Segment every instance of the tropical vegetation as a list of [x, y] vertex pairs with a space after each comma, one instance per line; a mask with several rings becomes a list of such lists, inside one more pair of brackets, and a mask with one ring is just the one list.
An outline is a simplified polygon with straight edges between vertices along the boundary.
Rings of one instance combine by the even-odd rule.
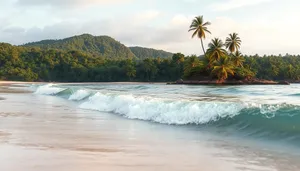
[[249, 67], [244, 67], [245, 60], [243, 56], [240, 51], [242, 41], [241, 40], [237, 33], [229, 34], [224, 43], [221, 39], [217, 38], [213, 38], [208, 45], [208, 49], [205, 51], [202, 39], [206, 38], [205, 33], [211, 33], [207, 27], [212, 23], [208, 22], [204, 22], [203, 16], [197, 16], [191, 23], [189, 31], [193, 31], [192, 38], [197, 35], [199, 39], [200, 37], [202, 48], [204, 53], [204, 57], [199, 63], [206, 65], [199, 65], [195, 66], [191, 65], [185, 65], [184, 74], [185, 77], [191, 77], [195, 74], [199, 74], [200, 73], [209, 75], [211, 80], [215, 78], [220, 82], [222, 82], [229, 78], [237, 79], [250, 78], [255, 76], [255, 73], [250, 70]]
[[221, 83], [229, 79], [240, 80], [252, 78], [275, 80], [283, 80], [296, 81], [300, 80], [300, 56], [286, 54], [285, 56], [280, 55], [260, 56], [256, 55], [250, 56], [241, 54], [242, 43], [241, 39], [237, 33], [231, 33], [224, 41], [219, 38], [213, 38], [206, 49], [203, 40], [211, 33], [209, 29], [211, 22], [205, 22], [203, 16], [195, 17], [188, 31], [192, 31], [192, 37], [196, 37], [200, 39], [203, 55], [199, 56], [195, 55], [186, 56], [180, 52], [175, 54], [159, 50], [137, 47], [133, 47], [129, 48], [114, 39], [107, 36], [101, 36], [95, 37], [87, 34], [60, 40], [46, 40], [38, 42], [29, 43], [21, 46], [15, 46], [5, 43], [0, 43], [0, 80], [33, 81], [64, 82], [104, 82], [127, 81], [139, 81], [164, 82], [175, 81], [181, 78], [189, 80], [217, 80]]
[[57, 40], [44, 40], [37, 42], [33, 42], [22, 45], [25, 47], [37, 47], [44, 50], [53, 49], [57, 50], [70, 51], [79, 51], [85, 54], [96, 57], [100, 56], [104, 58], [116, 59], [127, 58], [135, 58], [142, 59], [155, 57], [156, 58], [160, 57], [161, 58], [168, 58], [172, 57], [173, 53], [148, 48], [136, 47], [127, 47], [123, 44], [108, 36], [93, 36], [89, 34], [85, 34]]
[[208, 30], [207, 26], [208, 26], [212, 23], [208, 22], [204, 22], [203, 16], [197, 16], [199, 17], [195, 17], [195, 18], [192, 22], [190, 26], [190, 27], [189, 31], [193, 31], [192, 37], [193, 39], [196, 35], [201, 41], [201, 45], [204, 53], [205, 56], [206, 54], [206, 53], [203, 43], [203, 39], [207, 38], [206, 37], [206, 33], [212, 33]]

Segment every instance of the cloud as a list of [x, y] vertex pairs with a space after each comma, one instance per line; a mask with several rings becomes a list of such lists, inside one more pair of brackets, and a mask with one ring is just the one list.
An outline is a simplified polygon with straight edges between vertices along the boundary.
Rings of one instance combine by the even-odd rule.
[[223, 2], [218, 2], [213, 4], [210, 6], [212, 10], [217, 11], [225, 11], [234, 9], [243, 7], [257, 5], [263, 3], [269, 2], [273, 0], [227, 0]]
[[152, 20], [158, 17], [158, 16], [162, 13], [156, 10], [147, 10], [142, 12], [141, 12], [135, 16], [138, 16], [136, 17], [135, 18], [135, 19], [141, 22], [143, 21], [147, 22], [146, 21]]
[[[65, 20], [43, 27], [33, 27], [25, 28], [14, 26], [0, 26], [0, 41], [8, 42], [14, 44], [22, 44], [28, 42], [37, 41], [45, 39], [59, 39], [81, 34], [88, 33], [95, 35], [108, 35], [129, 46], [141, 46], [167, 50], [173, 52], [181, 52], [187, 54], [202, 54], [202, 52], [199, 39], [191, 39], [191, 33], [187, 31], [194, 16], [180, 14], [174, 15], [170, 18], [166, 18], [163, 24], [154, 24], [162, 18], [166, 14], [154, 10], [142, 11], [129, 16], [120, 16], [115, 19], [95, 19], [87, 21], [85, 20]], [[295, 16], [288, 19], [292, 21], [287, 23], [285, 18], [279, 18], [275, 21], [264, 22], [264, 20], [247, 22], [238, 21], [232, 18], [224, 17], [217, 17], [210, 20], [212, 24], [209, 28], [212, 33], [204, 40], [206, 48], [210, 40], [215, 37], [225, 40], [226, 36], [230, 33], [235, 32], [239, 33], [242, 40], [242, 52], [245, 54], [271, 54], [288, 53], [293, 54], [300, 53], [298, 45], [300, 24], [295, 22], [298, 15], [293, 15]], [[281, 28], [284, 21], [289, 29], [288, 32], [277, 28]]]
[[[72, 20], [63, 20], [57, 23], [56, 23], [42, 27], [34, 27], [24, 28], [9, 26], [2, 28], [2, 30], [0, 26], [0, 41], [5, 41], [14, 44], [22, 44], [27, 42], [38, 41], [44, 39], [59, 39], [75, 35], [86, 33], [97, 35], [108, 35], [129, 44], [134, 44], [134, 42], [141, 43], [149, 43], [155, 35], [155, 29], [146, 24], [158, 18], [161, 13], [159, 11], [151, 10], [147, 10], [145, 11], [136, 13], [136, 15], [118, 17], [118, 20], [112, 19], [97, 19], [88, 21]], [[18, 39], [14, 39], [11, 37], [13, 32], [14, 37], [18, 37]]]
[[13, 34], [18, 33], [24, 32], [26, 30], [24, 28], [20, 27], [7, 27], [9, 28], [4, 28], [2, 31], [5, 33]]
[[18, 0], [17, 3], [18, 5], [25, 6], [41, 6], [60, 7], [78, 7], [92, 5], [96, 4], [105, 5], [109, 5], [114, 4], [131, 2], [133, 0]]
[[229, 33], [236, 32], [238, 33], [242, 40], [242, 44], [241, 49], [245, 54], [261, 54], [259, 55], [268, 54], [282, 54], [289, 53], [296, 54], [300, 53], [299, 49], [297, 48], [300, 37], [297, 33], [300, 27], [299, 23], [288, 24], [289, 30], [288, 32], [279, 29], [284, 21], [278, 20], [274, 21], [263, 24], [252, 22], [239, 22], [231, 18], [225, 17], [218, 17], [211, 22], [213, 23], [210, 28], [212, 32], [210, 38], [214, 37], [218, 37], [224, 40]]

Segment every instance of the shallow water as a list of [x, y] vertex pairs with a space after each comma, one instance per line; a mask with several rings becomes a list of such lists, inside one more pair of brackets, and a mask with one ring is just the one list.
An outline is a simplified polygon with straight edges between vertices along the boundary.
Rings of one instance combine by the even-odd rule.
[[288, 86], [233, 86], [229, 87], [199, 86], [168, 86], [160, 84], [132, 84], [128, 85], [120, 84], [61, 84], [57, 85], [28, 85], [28, 89], [34, 93], [22, 94], [0, 93], [5, 100], [0, 101], [0, 170], [28, 171], [49, 170], [67, 171], [96, 170], [198, 170], [221, 171], [230, 170], [269, 171], [300, 171], [299, 134], [299, 126], [300, 104], [298, 92], [300, 86], [296, 85]]

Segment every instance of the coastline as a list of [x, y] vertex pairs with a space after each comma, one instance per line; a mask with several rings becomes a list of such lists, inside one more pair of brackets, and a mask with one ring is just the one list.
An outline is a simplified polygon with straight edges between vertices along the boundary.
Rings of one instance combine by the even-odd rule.
[[167, 83], [167, 84], [188, 85], [290, 85], [290, 82], [284, 81], [280, 81], [262, 80], [255, 79], [253, 80], [238, 80], [240, 81], [232, 80], [228, 81], [220, 82], [216, 80], [206, 80], [202, 81], [188, 80], [179, 80], [175, 82], [171, 83]]
[[[88, 101], [78, 95], [75, 101], [67, 99], [75, 91], [67, 91], [68, 94], [60, 93], [56, 95], [4, 94], [5, 100], [1, 101], [0, 126], [0, 148], [6, 155], [0, 157], [0, 170], [25, 170], [38, 171], [44, 168], [50, 170], [70, 170], [77, 171], [86, 170], [86, 166], [103, 170], [123, 170], [123, 166], [128, 166], [129, 171], [148, 170], [169, 170], [173, 167], [179, 170], [197, 170], [201, 169], [214, 171], [228, 170], [237, 171], [241, 169], [235, 169], [236, 163], [255, 160], [252, 164], [245, 163], [243, 167], [266, 167], [259, 170], [268, 170], [269, 165], [278, 170], [283, 167], [287, 170], [299, 170], [298, 157], [290, 156], [292, 151], [297, 151], [292, 142], [286, 142], [283, 146], [275, 140], [288, 139], [293, 136], [281, 137], [280, 128], [285, 125], [277, 124], [276, 117], [274, 121], [259, 117], [261, 111], [259, 107], [248, 110], [244, 103], [255, 103], [264, 104], [264, 99], [276, 103], [264, 112], [272, 112], [274, 105], [284, 112], [297, 113], [292, 105], [290, 109], [281, 103], [285, 101], [284, 97], [290, 98], [292, 102], [299, 97], [288, 96], [298, 91], [292, 86], [288, 87], [274, 86], [274, 89], [264, 86], [260, 89], [253, 89], [246, 86], [230, 87], [190, 86], [145, 85], [146, 89], [139, 86], [99, 85], [96, 91], [104, 93], [102, 97], [92, 94], [94, 100]], [[274, 131], [278, 137], [273, 140], [274, 144], [265, 141], [266, 137], [256, 140], [256, 136], [267, 131]], [[240, 110], [241, 114], [231, 120], [225, 118], [212, 123], [208, 121], [217, 116], [234, 116]], [[90, 85], [69, 85], [75, 90], [86, 89]], [[120, 110], [121, 115], [114, 112], [105, 112], [105, 106], [110, 106], [109, 111]], [[182, 158], [178, 163], [178, 154], [185, 154]], [[261, 130], [252, 136], [246, 133]], [[259, 90], [260, 96], [251, 93]], [[12, 87], [19, 89], [18, 85], [13, 84]], [[117, 93], [109, 95], [112, 89]], [[266, 127], [275, 122], [274, 127]], [[184, 89], [186, 92], [177, 94]], [[131, 116], [137, 119], [127, 119]], [[250, 123], [254, 127], [247, 127]], [[290, 125], [291, 131], [295, 130]], [[38, 162], [40, 167], [35, 167]], [[274, 100], [274, 94], [278, 97]], [[200, 123], [206, 124], [200, 127]], [[299, 143], [295, 142], [297, 148]], [[265, 166], [266, 160], [269, 164]], [[258, 156], [253, 156], [254, 152]], [[280, 162], [280, 166], [275, 165]], [[11, 86], [2, 86], [6, 88]], [[45, 92], [49, 92], [48, 88]]]
[[[22, 93], [30, 93], [30, 91], [21, 89], [10, 88], [10, 86], [14, 84], [15, 86], [16, 84], [16, 87], [20, 86], [20, 87], [22, 86], [17, 84], [35, 84], [31, 82], [26, 82], [10, 81], [0, 81], [0, 93], [10, 93], [8, 94], [15, 93], [17, 94]], [[0, 96], [0, 100], [5, 100], [5, 98], [1, 97]]]
[[300, 83], [300, 82], [294, 81], [278, 81], [264, 80], [260, 80], [256, 79], [258, 80], [244, 81], [246, 80], [232, 81], [233, 80], [227, 81], [221, 82], [221, 83], [216, 80], [204, 80], [200, 81], [192, 80], [180, 80], [173, 82], [123, 82], [34, 82], [14, 81], [0, 81], [0, 86], [5, 86], [15, 84], [66, 84], [64, 85], [73, 84], [77, 85], [84, 84], [129, 84], [127, 85], [134, 84], [157, 84], [178, 85], [289, 85], [292, 83]]
[[0, 86], [6, 85], [17, 84], [31, 84], [44, 83], [42, 82], [31, 82], [17, 81], [1, 81], [0, 79]]
[[6, 85], [17, 84], [67, 84], [65, 85], [72, 84], [76, 84], [74, 85], [81, 84], [165, 84], [168, 82], [136, 82], [138, 81], [130, 82], [32, 82], [16, 81], [0, 81], [0, 86]]

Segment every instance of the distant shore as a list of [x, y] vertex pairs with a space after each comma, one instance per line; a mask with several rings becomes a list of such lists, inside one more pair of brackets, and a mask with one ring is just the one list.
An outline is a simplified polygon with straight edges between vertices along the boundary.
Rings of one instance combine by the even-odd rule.
[[190, 85], [290, 85], [290, 82], [284, 81], [278, 81], [264, 80], [255, 79], [251, 80], [229, 80], [223, 82], [219, 82], [216, 80], [204, 80], [200, 81], [190, 80], [179, 80], [175, 82], [171, 83], [167, 83], [169, 84], [173, 84]]

